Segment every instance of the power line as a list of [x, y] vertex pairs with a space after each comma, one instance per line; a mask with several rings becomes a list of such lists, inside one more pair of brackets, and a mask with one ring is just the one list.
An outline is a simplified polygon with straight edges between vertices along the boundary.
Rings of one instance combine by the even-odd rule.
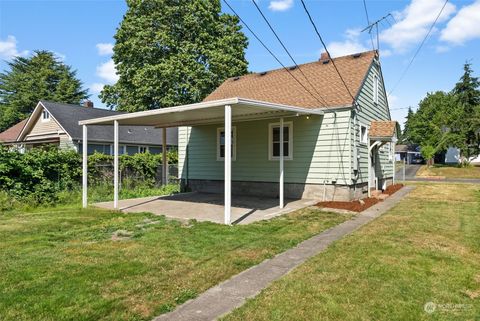
[[389, 97], [392, 93], [397, 87], [413, 63], [413, 62], [425, 43], [428, 38], [434, 27], [441, 15], [449, 0], [446, 0], [437, 16], [436, 17], [429, 30], [420, 44], [412, 58], [407, 66], [402, 73], [400, 77], [394, 86], [388, 94]]
[[237, 13], [227, 1], [228, 0], [223, 0], [224, 2], [230, 9], [235, 15], [252, 34], [259, 42], [272, 56], [288, 73], [292, 78], [294, 78], [297, 83], [304, 88], [306, 92], [307, 92], [315, 99], [321, 104], [323, 103], [317, 98], [317, 97], [312, 94], [310, 90], [305, 87], [293, 74], [277, 57], [265, 44]]
[[[304, 0], [300, 0], [306, 13], [311, 23], [325, 50], [328, 56], [331, 57], [331, 56], [324, 41], [319, 32], [314, 22], [312, 17], [305, 4]], [[352, 98], [352, 102], [356, 101], [354, 97], [351, 93], [345, 81], [341, 75], [335, 63], [334, 59], [331, 59], [332, 64], [334, 67], [342, 82], [351, 98]]]
[[274, 29], [262, 11], [258, 5], [255, 0], [251, 0], [255, 6], [257, 10], [263, 18], [266, 23], [281, 45], [294, 64], [296, 66], [303, 76], [308, 83], [313, 89], [324, 103], [325, 107], [328, 105], [321, 95], [309, 80], [288, 50]]

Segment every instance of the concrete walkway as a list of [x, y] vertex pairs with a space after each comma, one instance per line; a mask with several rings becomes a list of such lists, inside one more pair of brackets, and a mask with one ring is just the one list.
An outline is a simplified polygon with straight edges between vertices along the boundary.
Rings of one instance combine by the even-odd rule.
[[172, 312], [156, 317], [154, 321], [170, 320], [181, 321], [208, 321], [216, 319], [243, 305], [247, 298], [252, 298], [259, 294], [262, 289], [303, 263], [309, 258], [322, 252], [332, 243], [349, 234], [383, 214], [395, 205], [415, 187], [407, 186], [380, 203], [368, 209], [351, 220], [347, 221], [321, 233], [274, 257], [246, 270], [224, 282], [211, 288], [196, 298], [185, 303]]

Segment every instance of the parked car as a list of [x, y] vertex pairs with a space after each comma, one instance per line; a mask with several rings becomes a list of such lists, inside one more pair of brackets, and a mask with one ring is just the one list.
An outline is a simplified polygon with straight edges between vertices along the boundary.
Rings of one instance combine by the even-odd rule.
[[411, 164], [424, 164], [425, 161], [424, 161], [423, 157], [419, 155], [415, 155], [415, 157], [414, 155], [411, 161]]

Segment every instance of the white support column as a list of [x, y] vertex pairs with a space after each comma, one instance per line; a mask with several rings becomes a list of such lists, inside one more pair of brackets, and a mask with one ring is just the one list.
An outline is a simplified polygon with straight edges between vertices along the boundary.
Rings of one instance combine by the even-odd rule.
[[166, 138], [167, 132], [166, 128], [162, 128], [162, 184], [164, 185], [168, 184], [168, 175], [167, 170], [168, 172], [167, 153], [167, 140]]
[[393, 171], [392, 178], [392, 185], [395, 184], [396, 176], [395, 178], [396, 166], [396, 158], [395, 151], [396, 145], [396, 141], [395, 138], [392, 142], [392, 147], [391, 145], [392, 151], [391, 150], [392, 160], [392, 167]]
[[88, 193], [87, 195], [88, 189], [88, 154], [87, 156], [88, 150], [87, 124], [82, 126], [83, 131], [82, 144], [82, 207], [85, 208], [88, 206]]
[[368, 197], [371, 197], [371, 154], [370, 139], [368, 139], [367, 146], [367, 151], [368, 167], [367, 174], [368, 178], [367, 189], [368, 187], [367, 193], [368, 191]]
[[280, 168], [279, 187], [279, 206], [280, 208], [284, 208], [284, 121], [283, 117], [281, 118], [280, 119], [280, 139], [279, 137], [280, 143], [280, 153], [279, 164]]
[[119, 182], [119, 125], [117, 120], [115, 120], [114, 123], [114, 209], [118, 209], [118, 202]]
[[228, 225], [231, 223], [231, 175], [232, 135], [232, 126], [231, 122], [232, 120], [231, 109], [231, 105], [225, 105], [224, 118], [225, 147], [224, 150], [225, 155], [224, 156], [224, 208], [224, 223]]

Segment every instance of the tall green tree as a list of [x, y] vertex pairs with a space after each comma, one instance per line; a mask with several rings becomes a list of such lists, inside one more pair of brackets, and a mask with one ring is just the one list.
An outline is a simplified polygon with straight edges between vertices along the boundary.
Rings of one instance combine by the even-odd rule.
[[478, 77], [473, 77], [473, 71], [470, 63], [466, 62], [464, 66], [464, 72], [460, 79], [456, 84], [452, 92], [455, 97], [455, 103], [450, 111], [450, 120], [448, 126], [449, 130], [446, 139], [446, 144], [459, 148], [463, 164], [468, 164], [470, 158], [478, 156], [480, 152], [480, 82]]
[[7, 64], [9, 69], [0, 74], [0, 131], [4, 130], [21, 120], [25, 118], [32, 112], [39, 100], [44, 99], [67, 103], [78, 104], [83, 100], [89, 97], [88, 91], [82, 88], [82, 83], [76, 76], [76, 72], [69, 66], [58, 60], [52, 52], [46, 51], [35, 51], [31, 57], [17, 57]]
[[116, 65], [119, 79], [115, 85], [105, 86], [100, 96], [103, 102], [112, 108], [125, 111], [134, 111], [154, 109], [201, 101], [228, 77], [246, 74], [248, 65], [245, 56], [245, 50], [248, 44], [246, 36], [242, 33], [238, 18], [221, 12], [220, 0], [127, 0], [128, 9], [116, 33], [113, 58]]

